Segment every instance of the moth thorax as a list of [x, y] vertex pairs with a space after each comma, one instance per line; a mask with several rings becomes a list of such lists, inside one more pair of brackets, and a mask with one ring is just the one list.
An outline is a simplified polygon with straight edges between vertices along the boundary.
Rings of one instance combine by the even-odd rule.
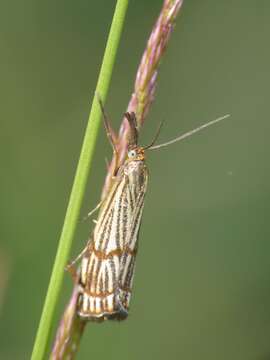
[[132, 184], [139, 189], [145, 182], [146, 180], [147, 172], [146, 167], [144, 161], [141, 161], [136, 160], [132, 161], [129, 161], [126, 165], [124, 171], [125, 175], [129, 178], [129, 183]]
[[142, 172], [145, 166], [143, 161], [133, 160], [128, 162], [125, 167], [124, 172], [127, 175], [131, 175], [133, 173], [138, 173]]

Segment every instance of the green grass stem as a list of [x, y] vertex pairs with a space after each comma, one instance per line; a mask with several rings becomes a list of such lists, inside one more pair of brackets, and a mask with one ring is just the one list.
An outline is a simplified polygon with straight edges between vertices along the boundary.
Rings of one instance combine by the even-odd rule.
[[[46, 357], [50, 334], [57, 304], [61, 291], [64, 275], [64, 270], [69, 258], [72, 241], [74, 237], [87, 182], [93, 157], [101, 116], [101, 112], [96, 97], [94, 97], [83, 142], [80, 156], [75, 176], [60, 238], [53, 268], [39, 324], [34, 345], [31, 360], [44, 360]], [[96, 88], [96, 92], [100, 94], [101, 98], [105, 101], [111, 78], [116, 55], [123, 27], [125, 17], [129, 1], [127, 0], [117, 0], [114, 14], [99, 76]]]

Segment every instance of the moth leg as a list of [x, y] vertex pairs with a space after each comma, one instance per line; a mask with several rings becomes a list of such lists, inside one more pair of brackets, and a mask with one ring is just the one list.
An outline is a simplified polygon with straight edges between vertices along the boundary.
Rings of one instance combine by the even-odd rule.
[[113, 150], [113, 151], [117, 153], [117, 145], [116, 147], [117, 141], [117, 137], [110, 124], [110, 121], [105, 111], [105, 109], [101, 99], [99, 95], [97, 96], [103, 117], [103, 121], [107, 136], [112, 146]]
[[105, 159], [106, 169], [108, 172], [109, 168], [109, 164], [110, 166], [108, 158], [106, 156]]
[[111, 175], [112, 180], [115, 180], [116, 178], [116, 174], [119, 167], [118, 165], [119, 161], [119, 157], [118, 152], [115, 153], [114, 151], [114, 156], [112, 160], [112, 163], [110, 164], [114, 164], [112, 166], [113, 171], [112, 169], [112, 177]]
[[107, 136], [111, 145], [113, 149], [114, 159], [113, 158], [114, 163], [113, 168], [113, 175], [115, 174], [118, 166], [118, 161], [119, 157], [117, 147], [117, 136], [113, 130], [108, 117], [105, 110], [104, 106], [101, 99], [99, 95], [97, 93], [97, 96], [101, 110], [103, 117], [103, 121]]
[[69, 272], [71, 276], [74, 283], [74, 284], [78, 283], [79, 278], [79, 274], [77, 269], [73, 263], [68, 263], [70, 264], [66, 265], [65, 270]]
[[[117, 164], [118, 164], [119, 158], [118, 153], [116, 153], [115, 155], [114, 153], [115, 157], [111, 160], [114, 162], [112, 174], [111, 179], [114, 180], [117, 178], [116, 173], [119, 167]], [[105, 162], [107, 171], [110, 171], [110, 165], [111, 165], [108, 159], [106, 158], [105, 157]]]
[[65, 270], [69, 272], [71, 274], [72, 278], [74, 281], [76, 283], [78, 279], [77, 269], [75, 265], [87, 252], [88, 248], [89, 241], [82, 251], [75, 259], [71, 261], [66, 265]]
[[87, 218], [88, 218], [100, 208], [103, 202], [103, 200], [101, 200], [96, 206], [96, 207], [89, 212], [83, 219], [84, 222]]

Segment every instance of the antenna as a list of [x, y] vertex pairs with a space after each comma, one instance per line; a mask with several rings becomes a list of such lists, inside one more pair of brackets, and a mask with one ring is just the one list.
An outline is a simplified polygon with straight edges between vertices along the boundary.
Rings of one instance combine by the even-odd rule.
[[183, 134], [176, 138], [164, 143], [157, 145], [148, 147], [149, 150], [154, 150], [170, 145], [174, 143], [182, 140], [204, 129], [229, 117], [230, 117], [230, 114], [227, 114], [223, 116], [211, 121], [204, 124], [188, 132]]
[[160, 123], [155, 135], [150, 144], [142, 148], [145, 150], [148, 149], [151, 149], [158, 138], [162, 127], [163, 126], [163, 122], [160, 122]]

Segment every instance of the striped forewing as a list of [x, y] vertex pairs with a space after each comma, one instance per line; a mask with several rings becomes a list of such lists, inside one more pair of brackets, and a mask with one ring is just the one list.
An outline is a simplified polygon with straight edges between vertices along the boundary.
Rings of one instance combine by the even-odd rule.
[[134, 270], [134, 266], [138, 243], [138, 237], [148, 177], [147, 170], [144, 161], [127, 161], [119, 171], [114, 184], [105, 201], [98, 217], [92, 240], [89, 244], [87, 252], [82, 261], [81, 274], [81, 283], [82, 289], [80, 297], [78, 312], [80, 316], [90, 319], [98, 319], [103, 320], [107, 318], [115, 318], [122, 319], [126, 317], [128, 313]]

